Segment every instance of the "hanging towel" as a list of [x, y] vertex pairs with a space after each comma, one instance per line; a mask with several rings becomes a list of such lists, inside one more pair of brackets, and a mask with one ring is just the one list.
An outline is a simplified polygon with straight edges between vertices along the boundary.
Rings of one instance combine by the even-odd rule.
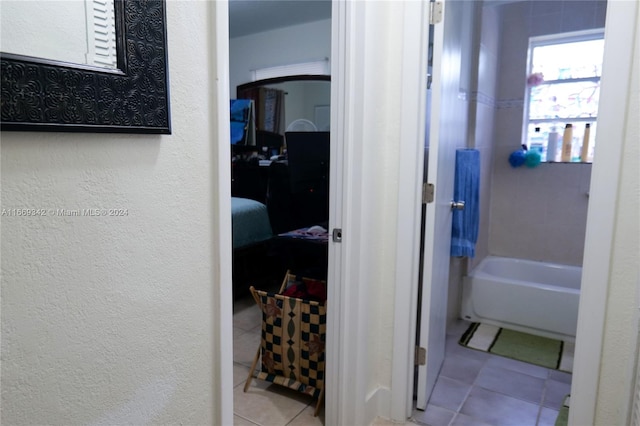
[[478, 150], [472, 149], [458, 149], [456, 153], [454, 192], [454, 201], [464, 201], [465, 205], [463, 210], [454, 210], [452, 220], [452, 229], [451, 256], [458, 257], [462, 256], [471, 257], [475, 257], [475, 245], [477, 241], [479, 224], [479, 195], [480, 173], [480, 154]]

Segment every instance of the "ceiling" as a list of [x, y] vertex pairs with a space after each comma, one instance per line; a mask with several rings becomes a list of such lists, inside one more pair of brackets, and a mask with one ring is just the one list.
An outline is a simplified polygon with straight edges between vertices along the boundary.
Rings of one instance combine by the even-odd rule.
[[309, 22], [331, 18], [331, 0], [229, 0], [229, 34], [230, 38], [238, 37], [246, 35]]

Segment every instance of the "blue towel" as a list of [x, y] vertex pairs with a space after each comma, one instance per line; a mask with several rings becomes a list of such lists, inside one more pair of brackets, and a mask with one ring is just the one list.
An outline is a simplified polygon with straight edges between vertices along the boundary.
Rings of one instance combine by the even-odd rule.
[[475, 245], [477, 241], [479, 224], [479, 196], [480, 174], [480, 155], [478, 150], [472, 149], [458, 149], [456, 153], [455, 178], [454, 189], [454, 201], [464, 201], [465, 205], [463, 210], [454, 210], [452, 220], [452, 229], [451, 256], [458, 257], [462, 256], [471, 257], [475, 257]]

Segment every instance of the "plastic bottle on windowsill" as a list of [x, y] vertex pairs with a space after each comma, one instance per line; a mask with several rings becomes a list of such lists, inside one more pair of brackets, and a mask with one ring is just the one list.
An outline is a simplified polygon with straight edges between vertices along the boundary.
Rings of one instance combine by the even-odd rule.
[[580, 161], [583, 162], [587, 162], [589, 161], [588, 154], [589, 150], [590, 128], [590, 123], [585, 124], [585, 129], [583, 138], [583, 142], [581, 150]]
[[558, 137], [559, 135], [557, 131], [554, 125], [548, 135], [547, 149], [546, 162], [556, 162], [557, 160]]
[[571, 162], [572, 151], [573, 131], [572, 124], [566, 124], [564, 130], [562, 147], [561, 160], [563, 162]]
[[538, 151], [536, 152], [542, 153], [544, 145], [544, 136], [542, 135], [540, 127], [536, 127], [534, 131], [534, 134], [530, 141], [529, 148], [529, 150]]

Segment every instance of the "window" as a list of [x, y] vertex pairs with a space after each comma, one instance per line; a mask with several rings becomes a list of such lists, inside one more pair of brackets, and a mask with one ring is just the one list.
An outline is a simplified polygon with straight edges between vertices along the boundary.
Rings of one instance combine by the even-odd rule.
[[[543, 161], [561, 161], [563, 134], [566, 124], [571, 124], [573, 130], [571, 156], [571, 162], [591, 162], [593, 157], [593, 149], [600, 90], [600, 81], [604, 44], [604, 34], [602, 29], [598, 29], [530, 38], [527, 69], [528, 81], [525, 97], [525, 106], [523, 132], [525, 142], [529, 148], [540, 150]], [[556, 132], [558, 144], [556, 149], [548, 148], [548, 141], [554, 138]], [[588, 148], [583, 152], [582, 147], [587, 126]]]

